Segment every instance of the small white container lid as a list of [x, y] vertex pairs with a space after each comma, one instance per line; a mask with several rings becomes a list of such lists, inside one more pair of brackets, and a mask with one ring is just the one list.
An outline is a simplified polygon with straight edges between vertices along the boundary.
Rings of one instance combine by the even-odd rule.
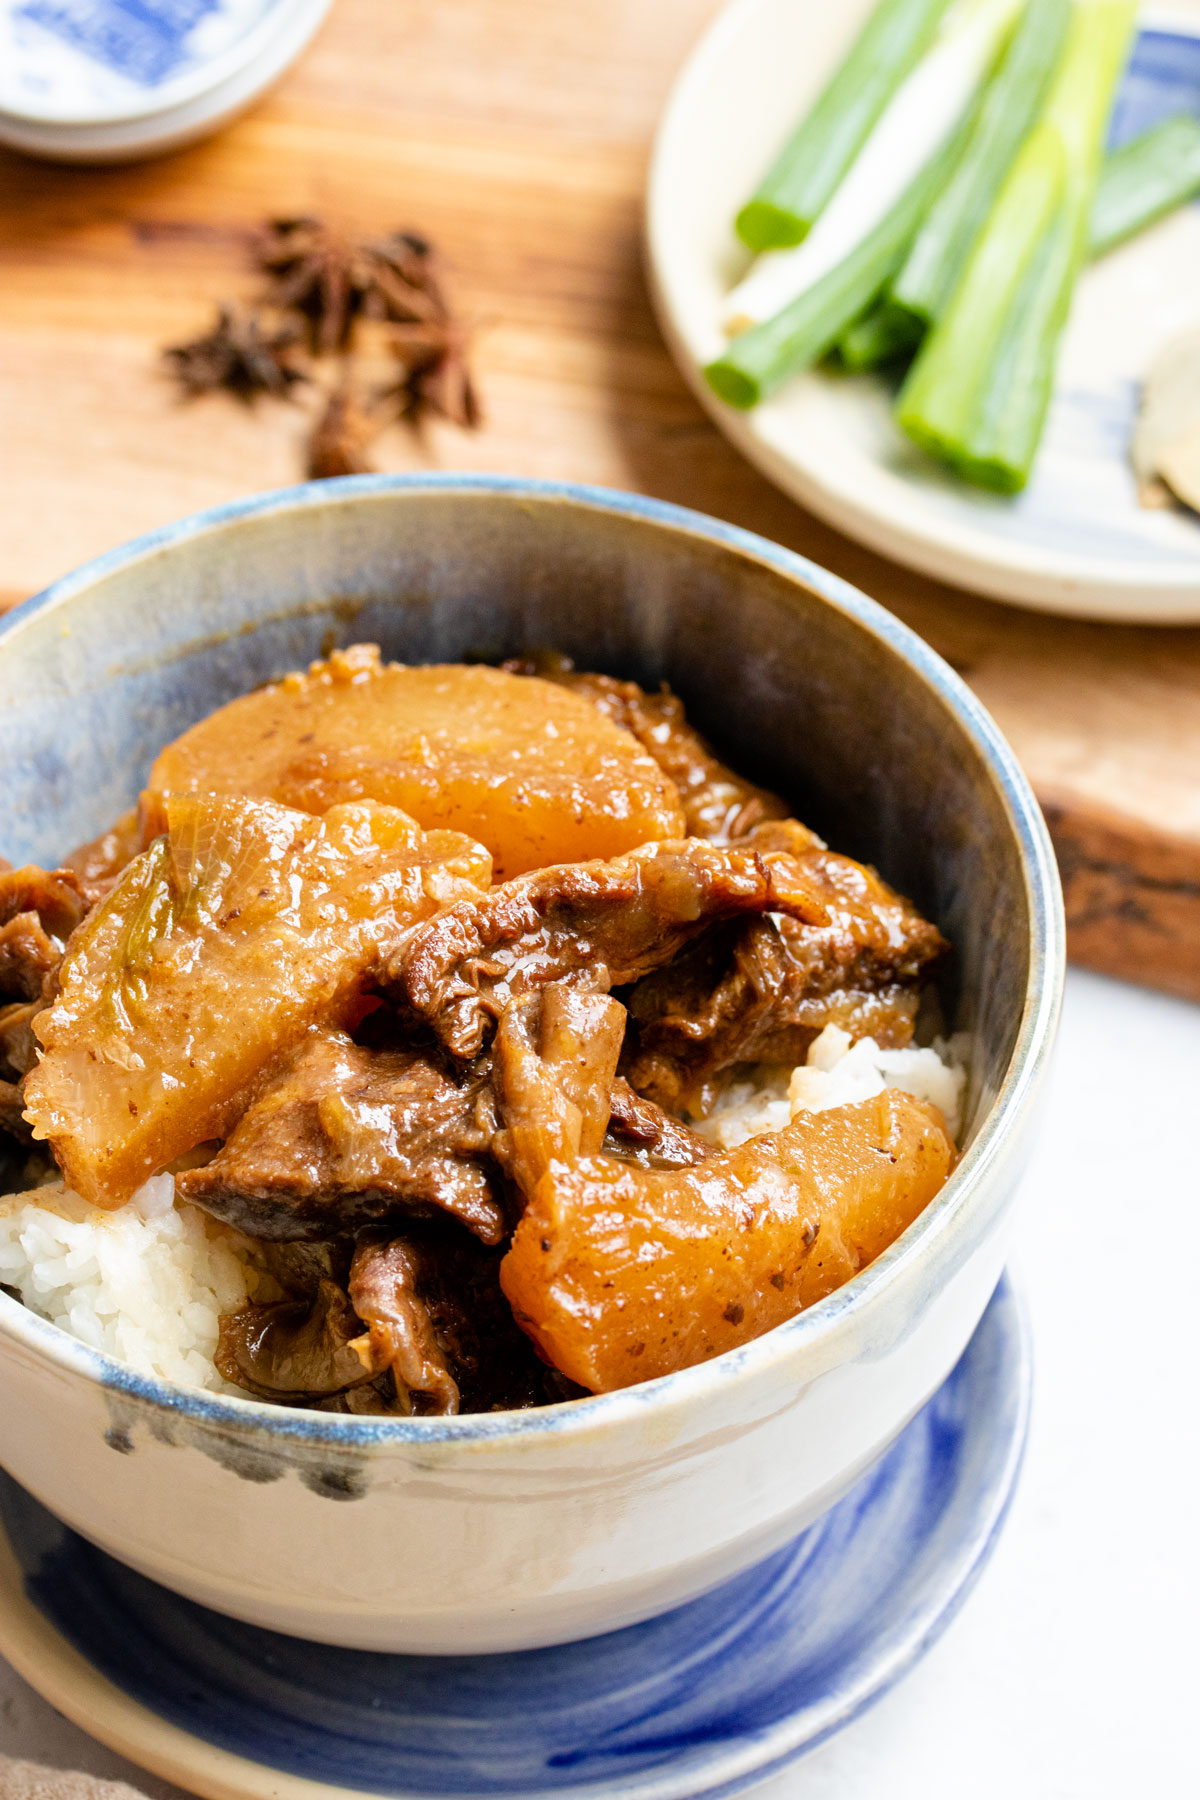
[[205, 134], [246, 106], [277, 78], [313, 36], [332, 0], [0, 0], [0, 141], [39, 155], [78, 161], [116, 160], [169, 149]]

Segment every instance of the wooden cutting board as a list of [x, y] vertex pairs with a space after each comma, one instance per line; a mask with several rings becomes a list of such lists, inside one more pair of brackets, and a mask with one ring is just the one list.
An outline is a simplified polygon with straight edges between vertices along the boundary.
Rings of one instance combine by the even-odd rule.
[[612, 484], [698, 507], [792, 546], [850, 579], [917, 628], [965, 675], [1015, 743], [1045, 807], [1059, 852], [1077, 961], [1200, 999], [1200, 630], [1090, 626], [1013, 610], [946, 588], [879, 559], [804, 513], [738, 458], [700, 411], [664, 352], [649, 307], [640, 261], [641, 190], [654, 124], [675, 71], [720, 2], [713, 0], [339, 0], [315, 44], [265, 103], [215, 140], [159, 160], [111, 170], [56, 167], [0, 152], [0, 606], [14, 603], [81, 561], [157, 524], [228, 498], [298, 479], [311, 401], [244, 408], [221, 395], [181, 404], [158, 367], [160, 346], [199, 333], [219, 298], [253, 291], [246, 261], [252, 230], [264, 216], [318, 211], [370, 232], [410, 224], [433, 235], [450, 262], [461, 304], [479, 323], [476, 360], [488, 421], [476, 435], [441, 424], [393, 428], [377, 445], [380, 468], [476, 468]]

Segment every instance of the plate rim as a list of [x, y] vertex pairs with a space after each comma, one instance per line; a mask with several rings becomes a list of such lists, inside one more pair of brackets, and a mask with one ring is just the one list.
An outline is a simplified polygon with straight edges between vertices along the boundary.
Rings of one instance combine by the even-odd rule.
[[[645, 186], [642, 232], [643, 258], [654, 313], [676, 367], [707, 414], [736, 449], [777, 487], [853, 540], [921, 574], [1006, 603], [1077, 618], [1157, 625], [1200, 623], [1200, 559], [1148, 561], [1067, 553], [993, 538], [982, 526], [941, 519], [932, 529], [913, 530], [904, 520], [904, 492], [861, 503], [847, 484], [826, 480], [817, 463], [798, 463], [767, 441], [754, 425], [754, 415], [727, 406], [709, 388], [678, 321], [672, 298], [674, 259], [663, 250], [670, 203], [667, 170], [682, 117], [691, 107], [693, 88], [704, 85], [731, 40], [753, 29], [755, 15], [776, 0], [729, 0], [691, 49], [673, 82], [656, 127]], [[1161, 5], [1147, 7], [1139, 16], [1138, 31], [1167, 31], [1200, 39], [1200, 15]]]

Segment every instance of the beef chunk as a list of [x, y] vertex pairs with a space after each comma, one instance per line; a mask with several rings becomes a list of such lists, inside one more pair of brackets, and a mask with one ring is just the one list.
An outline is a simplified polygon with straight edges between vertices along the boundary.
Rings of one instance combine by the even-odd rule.
[[407, 1414], [416, 1410], [439, 1415], [458, 1414], [461, 1395], [437, 1336], [430, 1311], [418, 1292], [426, 1262], [419, 1249], [402, 1238], [359, 1242], [349, 1278], [349, 1297], [355, 1312], [367, 1327], [368, 1352], [373, 1369], [391, 1371], [399, 1409]]
[[691, 839], [648, 845], [618, 859], [562, 865], [538, 870], [451, 906], [411, 936], [387, 966], [385, 978], [400, 1004], [435, 1033], [458, 1059], [478, 1056], [507, 1001], [563, 978], [597, 991], [631, 982], [666, 963], [711, 921], [740, 915], [779, 912], [816, 925], [826, 920], [825, 908], [788, 850], [722, 847]]
[[439, 1059], [417, 1050], [365, 1049], [337, 1030], [313, 1032], [266, 1082], [213, 1162], [179, 1176], [178, 1187], [186, 1197], [257, 1238], [320, 1239], [390, 1219], [443, 1212], [456, 1217], [488, 1243], [499, 1243], [507, 1223], [486, 1157], [494, 1128], [486, 1067], [456, 1078]]
[[719, 843], [742, 837], [761, 820], [786, 817], [789, 808], [779, 797], [743, 779], [717, 759], [706, 740], [688, 724], [681, 700], [664, 684], [658, 693], [650, 694], [635, 683], [575, 670], [569, 658], [548, 653], [533, 659], [512, 661], [503, 665], [512, 672], [539, 676], [568, 688], [591, 701], [606, 717], [632, 734], [680, 790], [689, 835]]
[[258, 1263], [286, 1290], [287, 1298], [269, 1305], [250, 1305], [222, 1319], [217, 1364], [226, 1380], [274, 1402], [351, 1413], [431, 1414], [523, 1408], [576, 1397], [581, 1390], [543, 1362], [515, 1321], [498, 1283], [503, 1250], [486, 1247], [451, 1222], [428, 1222], [390, 1233], [369, 1232], [354, 1246], [348, 1240], [319, 1244], [270, 1243], [257, 1246]]
[[608, 1133], [603, 1147], [608, 1153], [623, 1155], [647, 1168], [674, 1169], [691, 1166], [715, 1154], [713, 1145], [649, 1099], [641, 1095], [619, 1075], [613, 1082], [610, 1091], [611, 1106]]
[[632, 1028], [623, 1070], [634, 1087], [669, 1109], [703, 1114], [711, 1103], [721, 1073], [739, 1063], [755, 1061], [800, 1062], [814, 1038], [830, 1023], [894, 1046], [910, 1040], [921, 981], [946, 948], [940, 933], [868, 868], [829, 851], [790, 823], [759, 827], [749, 842], [791, 849], [825, 902], [827, 919], [813, 925], [785, 917], [737, 921], [711, 929], [671, 965], [644, 978], [626, 996]]
[[504, 1127], [493, 1139], [493, 1152], [520, 1191], [527, 1195], [536, 1180], [533, 1170], [544, 1169], [551, 1160], [570, 1160], [600, 1151], [610, 1116], [610, 1095], [625, 1028], [625, 1010], [609, 996], [574, 989], [561, 981], [536, 994], [510, 1001], [500, 1020], [494, 1045], [493, 1080]]
[[0, 873], [0, 1002], [40, 999], [46, 979], [57, 971], [66, 941], [92, 905], [92, 893], [71, 869], [49, 871], [30, 865]]
[[312, 1297], [298, 1297], [267, 1305], [250, 1305], [222, 1317], [215, 1361], [220, 1374], [228, 1381], [263, 1399], [295, 1404], [340, 1393], [373, 1382], [377, 1373], [353, 1346], [364, 1332], [345, 1291], [333, 1279], [321, 1278]]

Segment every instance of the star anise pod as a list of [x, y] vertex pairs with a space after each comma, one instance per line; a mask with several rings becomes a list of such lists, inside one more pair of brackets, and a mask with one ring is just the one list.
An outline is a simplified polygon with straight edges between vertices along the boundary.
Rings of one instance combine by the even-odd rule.
[[469, 331], [458, 320], [448, 319], [398, 326], [392, 334], [392, 345], [402, 372], [399, 380], [384, 396], [398, 401], [401, 417], [415, 419], [428, 409], [469, 430], [478, 427], [482, 420], [482, 411], [468, 364]]
[[266, 299], [278, 308], [300, 312], [307, 318], [313, 353], [323, 356], [350, 347], [358, 318], [365, 315], [378, 319], [409, 322], [442, 316], [447, 308], [434, 271], [431, 246], [413, 233], [398, 233], [379, 241], [358, 244], [315, 217], [273, 220], [257, 252], [260, 266], [269, 277]]
[[227, 390], [248, 403], [261, 391], [286, 398], [294, 384], [308, 379], [299, 362], [299, 329], [289, 322], [270, 333], [256, 315], [226, 303], [220, 307], [216, 326], [206, 335], [184, 344], [167, 348], [163, 353], [172, 372], [190, 396], [218, 389]]
[[308, 474], [311, 479], [327, 479], [352, 474], [371, 472], [372, 466], [366, 454], [367, 447], [382, 427], [383, 419], [365, 407], [351, 377], [347, 372], [330, 395], [327, 404], [310, 437], [308, 449]]
[[371, 271], [372, 281], [366, 295], [365, 309], [371, 316], [398, 323], [415, 323], [450, 318], [451, 312], [439, 275], [437, 256], [430, 241], [412, 231], [400, 231], [364, 244], [361, 249]]

